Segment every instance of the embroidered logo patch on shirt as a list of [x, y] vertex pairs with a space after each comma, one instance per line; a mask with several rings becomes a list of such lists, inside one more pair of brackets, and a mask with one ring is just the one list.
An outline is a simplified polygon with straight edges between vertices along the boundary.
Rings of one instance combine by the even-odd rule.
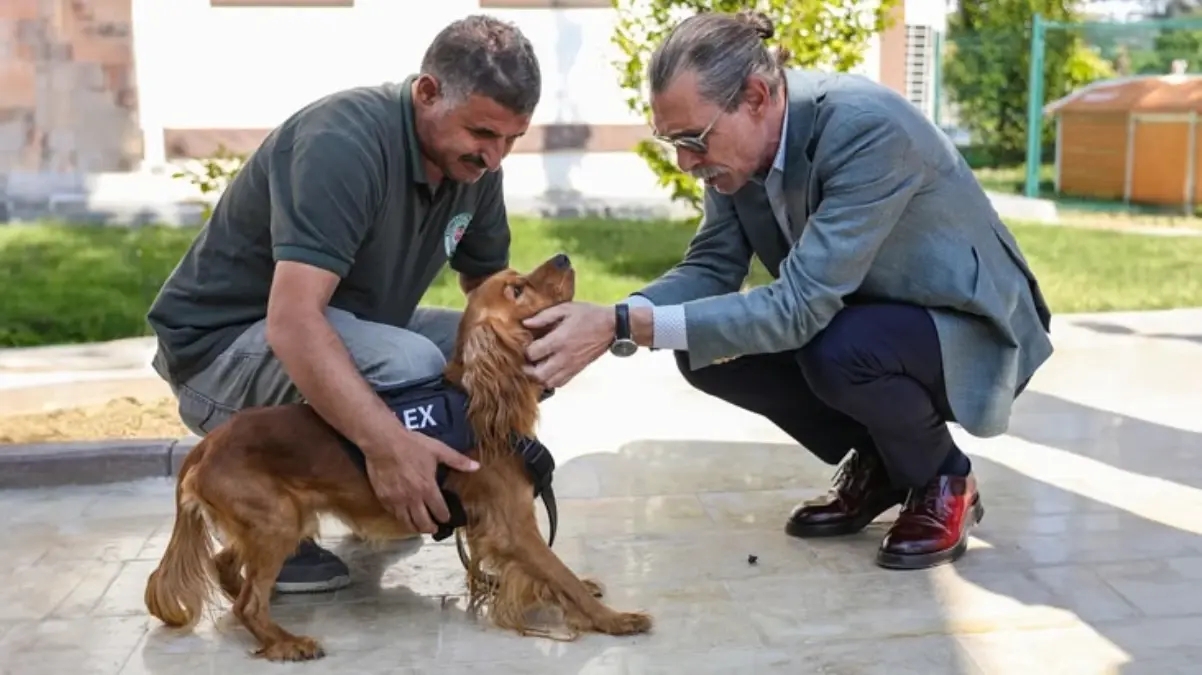
[[448, 259], [452, 257], [458, 245], [465, 233], [472, 219], [472, 213], [464, 212], [456, 215], [449, 220], [444, 235], [444, 248]]

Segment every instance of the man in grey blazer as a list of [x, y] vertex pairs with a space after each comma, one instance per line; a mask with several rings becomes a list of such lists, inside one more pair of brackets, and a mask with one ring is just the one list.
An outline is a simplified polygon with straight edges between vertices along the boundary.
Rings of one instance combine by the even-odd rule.
[[[955, 444], [947, 426], [952, 421], [979, 438], [1005, 432], [1014, 399], [1052, 352], [1049, 309], [1020, 250], [955, 147], [915, 106], [885, 87], [858, 76], [785, 70], [785, 55], [765, 48], [773, 26], [762, 14], [703, 13], [681, 22], [656, 50], [649, 67], [654, 123], [660, 138], [676, 148], [678, 165], [706, 183], [703, 220], [681, 263], [625, 301], [612, 308], [579, 303], [548, 309], [529, 324], [555, 328], [529, 347], [530, 373], [557, 388], [606, 351], [627, 356], [640, 346], [674, 350], [682, 375], [697, 389], [768, 418], [827, 464], [841, 464], [829, 494], [796, 507], [785, 525], [788, 534], [803, 537], [856, 533], [891, 506], [903, 506], [876, 554], [878, 564], [888, 568], [919, 569], [957, 559], [983, 510], [969, 459]], [[768, 285], [741, 291], [754, 254], [775, 277]]]

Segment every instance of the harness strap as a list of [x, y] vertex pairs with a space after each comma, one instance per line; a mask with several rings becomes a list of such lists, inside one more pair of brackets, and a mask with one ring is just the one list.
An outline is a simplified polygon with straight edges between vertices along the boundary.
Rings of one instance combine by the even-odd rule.
[[[528, 473], [534, 483], [534, 494], [541, 499], [547, 512], [549, 529], [548, 547], [553, 547], [558, 527], [558, 518], [557, 501], [552, 485], [552, 479], [555, 466], [553, 455], [542, 443], [533, 438], [514, 436], [510, 438], [513, 449], [522, 457]], [[461, 531], [458, 527], [454, 529], [458, 555], [466, 570], [470, 566]]]
[[[552, 487], [549, 483], [541, 492], [540, 496], [547, 513], [549, 526], [548, 546], [552, 548], [556, 537], [558, 522], [557, 501]], [[466, 569], [470, 569], [470, 563], [462, 534], [462, 530], [457, 528], [455, 534], [457, 552], [462, 565]]]

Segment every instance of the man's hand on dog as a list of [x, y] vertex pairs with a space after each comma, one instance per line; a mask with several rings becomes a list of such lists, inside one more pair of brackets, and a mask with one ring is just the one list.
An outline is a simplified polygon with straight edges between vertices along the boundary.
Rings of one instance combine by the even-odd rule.
[[428, 534], [436, 533], [439, 527], [435, 521], [448, 522], [451, 516], [436, 479], [438, 464], [444, 464], [455, 470], [467, 472], [475, 471], [480, 465], [440, 441], [419, 433], [410, 432], [397, 437], [402, 441], [383, 452], [367, 454], [367, 471], [374, 491], [384, 507], [403, 523], [410, 523], [417, 531]]
[[553, 326], [547, 334], [531, 343], [527, 349], [527, 359], [534, 365], [527, 365], [525, 371], [551, 389], [564, 386], [583, 369], [606, 352], [613, 340], [615, 328], [615, 313], [613, 307], [579, 302], [573, 302], [553, 306], [524, 321], [525, 328], [541, 329]]

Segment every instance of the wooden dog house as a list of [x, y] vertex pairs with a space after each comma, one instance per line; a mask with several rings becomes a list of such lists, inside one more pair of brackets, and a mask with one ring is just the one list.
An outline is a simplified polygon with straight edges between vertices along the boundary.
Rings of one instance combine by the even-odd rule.
[[1190, 212], [1202, 197], [1202, 145], [1198, 138], [1198, 117], [1202, 109], [1202, 77], [1187, 75], [1156, 75], [1112, 79], [1095, 82], [1045, 106], [1045, 114], [1054, 116], [1056, 126], [1055, 179], [1057, 192], [1069, 196], [1152, 205], [1179, 206]]

